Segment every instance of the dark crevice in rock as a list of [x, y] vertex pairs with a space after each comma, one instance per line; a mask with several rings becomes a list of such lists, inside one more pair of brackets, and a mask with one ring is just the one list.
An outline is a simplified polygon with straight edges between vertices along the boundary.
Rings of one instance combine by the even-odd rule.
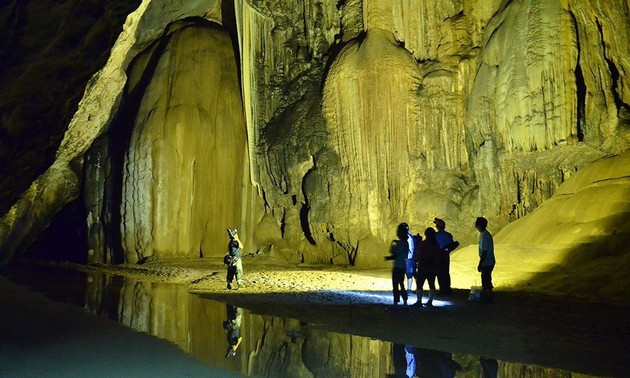
[[86, 215], [83, 198], [81, 196], [64, 207], [60, 212], [56, 214], [49, 227], [43, 232], [39, 236], [24, 252], [23, 257], [28, 260], [59, 261], [69, 262], [83, 264], [87, 263], [87, 256], [85, 252], [87, 248], [86, 238], [87, 226], [85, 221]]
[[83, 185], [81, 191], [87, 211], [90, 215], [97, 214], [100, 222], [93, 222], [94, 216], [88, 217], [89, 226], [87, 235], [89, 248], [94, 255], [88, 257], [88, 263], [111, 263], [115, 258], [109, 254], [113, 244], [111, 238], [112, 234], [111, 230], [113, 226], [111, 222], [112, 207], [111, 194], [111, 160], [109, 156], [110, 148], [110, 139], [107, 134], [103, 134], [94, 141], [84, 157]]
[[583, 131], [585, 123], [585, 114], [586, 94], [587, 90], [582, 70], [580, 65], [578, 61], [575, 72], [576, 78], [577, 110], [577, 123], [576, 128], [577, 137], [580, 142], [584, 140], [584, 133]]
[[[237, 27], [235, 12], [234, 0], [223, 0], [221, 6], [222, 21], [222, 25], [223, 29], [229, 33], [232, 43], [232, 48], [233, 48], [236, 61], [237, 68], [239, 73], [241, 72], [241, 60], [239, 48], [238, 32]], [[241, 74], [237, 75], [239, 82], [239, 88], [242, 88], [242, 79]]]
[[585, 117], [586, 96], [587, 90], [585, 80], [580, 62], [582, 52], [578, 30], [578, 24], [574, 14], [569, 12], [572, 19], [576, 34], [577, 53], [575, 73], [576, 85], [576, 91], [577, 115], [576, 134], [579, 142], [583, 141], [584, 137]]
[[620, 79], [620, 74], [618, 68], [612, 60], [608, 55], [606, 48], [606, 42], [604, 38], [603, 28], [601, 22], [596, 18], [596, 24], [599, 32], [602, 49], [603, 57], [607, 64], [609, 71], [612, 83], [611, 84], [611, 93], [614, 99], [615, 104], [617, 109], [621, 109], [624, 105], [623, 101], [622, 101], [617, 92], [619, 77]]
[[286, 212], [283, 208], [283, 213], [281, 218], [280, 221], [280, 229], [282, 238], [286, 237], [285, 236], [286, 220]]
[[310, 207], [306, 189], [305, 184], [307, 177], [315, 170], [312, 168], [307, 171], [302, 180], [302, 191], [304, 198], [304, 202], [300, 210], [300, 223], [305, 237], [311, 245], [317, 245], [310, 228], [309, 215]]
[[[327, 59], [323, 70], [322, 77], [319, 90], [323, 93], [323, 88], [330, 69], [333, 63], [337, 61], [340, 53], [348, 44], [356, 42], [360, 45], [368, 34], [364, 31], [358, 35], [356, 39], [352, 40], [346, 42], [334, 43], [330, 46], [327, 52]], [[343, 30], [343, 28], [340, 29]]]

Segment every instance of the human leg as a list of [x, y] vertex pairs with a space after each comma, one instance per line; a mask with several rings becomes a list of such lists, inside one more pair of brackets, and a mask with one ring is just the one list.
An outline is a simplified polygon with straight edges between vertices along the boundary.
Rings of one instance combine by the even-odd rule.
[[444, 286], [440, 285], [440, 292], [447, 295], [451, 294], [452, 290], [451, 286], [450, 267], [450, 256], [446, 255], [443, 272], [443, 278]]
[[415, 273], [415, 261], [412, 259], [407, 259], [406, 262], [406, 267], [407, 287], [407, 292], [411, 292], [412, 288], [413, 280]]
[[424, 283], [427, 278], [427, 277], [424, 271], [420, 270], [417, 272], [416, 279], [416, 289], [417, 301], [417, 305], [421, 305], [422, 302], [423, 292]]
[[236, 273], [236, 270], [234, 266], [228, 266], [227, 271], [227, 275], [226, 279], [227, 283], [227, 288], [230, 289], [232, 288], [232, 282]]
[[394, 294], [394, 304], [398, 304], [400, 297], [402, 297], [404, 304], [407, 304], [407, 293], [405, 289], [404, 283], [405, 277], [405, 269], [401, 268], [394, 268], [393, 276]]
[[432, 303], [435, 296], [436, 290], [435, 282], [436, 278], [436, 274], [434, 273], [430, 273], [427, 278], [428, 283], [429, 287], [429, 298], [425, 305], [430, 306], [434, 305]]
[[241, 286], [243, 277], [243, 271], [242, 260], [239, 258], [236, 263], [236, 269], [235, 276], [237, 285]]
[[493, 287], [492, 282], [492, 273], [494, 266], [481, 266], [481, 276], [483, 293], [485, 298], [483, 301], [490, 303], [493, 301], [492, 296], [492, 291]]

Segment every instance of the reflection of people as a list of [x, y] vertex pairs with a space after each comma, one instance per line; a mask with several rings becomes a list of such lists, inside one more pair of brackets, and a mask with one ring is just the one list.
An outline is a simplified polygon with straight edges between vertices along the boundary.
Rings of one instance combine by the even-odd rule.
[[407, 226], [405, 223], [401, 223], [397, 229], [397, 234], [398, 240], [394, 240], [390, 248], [390, 255], [385, 257], [386, 260], [394, 260], [394, 264], [392, 272], [393, 296], [394, 302], [394, 306], [397, 306], [401, 296], [406, 307], [408, 296], [404, 284], [406, 268], [406, 261], [409, 249], [407, 239], [408, 235]]
[[417, 367], [416, 376], [423, 377], [454, 378], [458, 370], [462, 370], [462, 366], [452, 359], [452, 354], [450, 353], [440, 351], [421, 348], [414, 348], [416, 363]]
[[227, 334], [227, 338], [228, 346], [226, 353], [226, 357], [232, 357], [236, 355], [236, 350], [240, 345], [242, 340], [241, 331], [242, 309], [238, 307], [228, 304], [226, 304], [227, 320], [223, 322], [223, 328]]
[[479, 255], [480, 259], [477, 270], [481, 273], [482, 289], [483, 291], [481, 301], [487, 303], [492, 303], [492, 291], [493, 287], [492, 282], [492, 274], [495, 264], [495, 259], [493, 241], [492, 235], [488, 232], [487, 227], [488, 222], [486, 218], [482, 217], [477, 217], [475, 225], [476, 229], [480, 232], [479, 245]]
[[407, 366], [406, 369], [406, 377], [410, 378], [414, 377], [416, 372], [416, 363], [415, 359], [414, 348], [411, 346], [405, 345], [404, 348]]
[[228, 243], [228, 252], [224, 259], [224, 263], [228, 265], [227, 272], [227, 289], [233, 289], [232, 281], [236, 280], [235, 290], [239, 288], [242, 282], [243, 274], [243, 270], [241, 258], [241, 253], [243, 246], [236, 229], [228, 229], [228, 233], [230, 240]]
[[436, 239], [440, 247], [440, 255], [437, 276], [439, 287], [439, 294], [448, 295], [452, 293], [450, 274], [450, 251], [446, 248], [453, 243], [453, 236], [445, 230], [446, 224], [444, 220], [438, 218], [434, 218], [434, 223], [437, 229], [436, 235]]
[[498, 372], [498, 363], [496, 359], [492, 359], [483, 357], [479, 358], [482, 369], [482, 374], [483, 378], [497, 378]]
[[[435, 236], [435, 231], [432, 227], [425, 230], [425, 238], [420, 244], [417, 257], [418, 263], [417, 276], [416, 280], [417, 290], [418, 305], [423, 304], [430, 307], [435, 296], [435, 280], [439, 261], [440, 249]], [[421, 302], [423, 294], [422, 290], [425, 280], [427, 281], [430, 289], [428, 301], [424, 303]]]

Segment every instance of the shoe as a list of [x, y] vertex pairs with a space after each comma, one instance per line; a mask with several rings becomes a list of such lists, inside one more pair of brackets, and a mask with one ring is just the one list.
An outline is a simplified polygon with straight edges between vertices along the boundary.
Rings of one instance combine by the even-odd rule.
[[432, 302], [426, 302], [422, 304], [423, 306], [428, 307], [433, 307], [433, 306]]
[[230, 290], [232, 289], [232, 286], [229, 282], [227, 285], [227, 289]]

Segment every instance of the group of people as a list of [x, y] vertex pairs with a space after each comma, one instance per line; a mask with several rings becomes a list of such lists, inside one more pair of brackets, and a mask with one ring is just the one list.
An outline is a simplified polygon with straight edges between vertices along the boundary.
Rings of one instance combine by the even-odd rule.
[[[390, 250], [390, 255], [385, 257], [386, 260], [394, 260], [392, 275], [394, 306], [398, 305], [401, 299], [406, 307], [408, 300], [408, 292], [405, 288], [405, 276], [407, 280], [407, 286], [410, 293], [414, 277], [416, 281], [417, 304], [431, 307], [436, 294], [436, 277], [438, 282], [440, 295], [448, 296], [452, 293], [450, 271], [450, 253], [460, 245], [454, 240], [452, 234], [446, 231], [446, 221], [434, 217], [435, 228], [429, 227], [424, 232], [424, 240], [419, 233], [412, 235], [407, 223], [398, 224], [397, 233], [398, 239], [393, 241]], [[475, 227], [480, 232], [479, 245], [479, 263], [477, 269], [481, 274], [482, 288], [482, 302], [492, 302], [492, 274], [495, 264], [494, 248], [492, 236], [487, 229], [488, 221], [483, 217], [477, 217]], [[224, 263], [228, 266], [227, 275], [227, 289], [238, 289], [242, 283], [243, 270], [241, 258], [241, 253], [243, 246], [236, 229], [227, 229], [230, 240], [228, 244], [228, 252], [224, 258]], [[422, 302], [424, 282], [427, 282], [429, 287], [428, 298], [427, 302]]]
[[[439, 287], [439, 294], [447, 296], [452, 293], [450, 273], [450, 253], [459, 246], [458, 242], [453, 240], [452, 234], [446, 231], [446, 221], [434, 217], [435, 228], [429, 227], [424, 232], [424, 240], [420, 234], [412, 235], [406, 222], [398, 225], [397, 232], [398, 239], [393, 241], [390, 250], [390, 256], [385, 256], [386, 260], [394, 260], [392, 276], [394, 307], [398, 305], [402, 298], [403, 306], [407, 306], [408, 298], [408, 292], [405, 288], [405, 276], [407, 280], [407, 287], [410, 293], [414, 277], [416, 281], [417, 305], [432, 306], [437, 291], [436, 286], [436, 277]], [[492, 278], [491, 274], [495, 264], [494, 251], [492, 236], [487, 230], [488, 220], [478, 216], [475, 226], [480, 233], [479, 246], [479, 254], [480, 260], [477, 268], [481, 275], [483, 292], [482, 297], [484, 302], [492, 302]], [[422, 302], [424, 282], [427, 282], [429, 287], [428, 298], [426, 302]]]

